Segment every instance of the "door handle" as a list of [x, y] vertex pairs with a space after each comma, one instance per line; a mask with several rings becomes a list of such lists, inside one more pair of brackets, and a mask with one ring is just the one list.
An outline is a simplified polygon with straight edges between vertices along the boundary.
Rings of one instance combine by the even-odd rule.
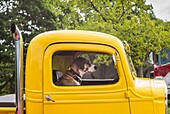
[[49, 101], [55, 102], [55, 100], [54, 100], [49, 96], [51, 95], [48, 95], [44, 97]]

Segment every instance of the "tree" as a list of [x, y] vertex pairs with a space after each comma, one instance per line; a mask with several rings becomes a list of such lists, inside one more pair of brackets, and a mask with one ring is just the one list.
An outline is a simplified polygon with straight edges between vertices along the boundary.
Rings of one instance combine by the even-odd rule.
[[136, 0], [122, 0], [118, 1], [114, 0], [110, 1], [111, 0], [104, 0], [98, 1], [94, 0], [88, 1], [83, 0], [85, 1], [79, 0], [81, 1], [77, 2], [80, 10], [80, 14], [84, 14], [84, 23], [76, 28], [74, 29], [81, 29], [97, 31], [107, 33], [116, 36], [122, 40], [122, 41], [125, 40], [129, 43], [132, 50], [131, 54], [132, 58], [133, 61], [138, 72], [138, 74], [142, 76], [142, 67], [146, 67], [149, 63], [148, 62], [148, 56], [151, 51], [158, 52], [158, 50], [162, 49], [162, 47], [167, 47], [169, 43], [169, 31], [166, 29], [163, 21], [157, 19], [154, 15], [152, 10], [152, 6], [148, 5], [145, 4], [145, 1], [141, 0], [140, 1]]
[[[47, 31], [58, 29], [63, 29], [65, 28], [67, 23], [68, 23], [64, 18], [67, 13], [69, 13], [65, 7], [65, 3], [60, 1], [61, 5], [56, 8], [60, 9], [60, 11], [54, 12], [49, 8], [53, 8], [48, 1], [44, 0], [36, 0], [32, 1], [28, 0], [1, 0], [0, 3], [1, 4], [0, 9], [0, 15], [1, 17], [0, 22], [1, 26], [0, 33], [0, 81], [0, 94], [3, 93], [3, 94], [8, 93], [14, 92], [14, 66], [14, 45], [11, 34], [10, 30], [10, 26], [12, 23], [16, 23], [21, 30], [24, 40], [24, 58], [26, 55], [26, 50], [29, 43], [32, 38], [38, 34]], [[9, 87], [10, 89], [10, 87], [13, 87], [10, 92]]]

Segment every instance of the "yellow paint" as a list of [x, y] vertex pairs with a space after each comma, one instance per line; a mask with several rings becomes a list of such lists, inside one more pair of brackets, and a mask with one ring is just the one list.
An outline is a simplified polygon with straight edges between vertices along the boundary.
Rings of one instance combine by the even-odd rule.
[[16, 108], [3, 107], [0, 107], [0, 114], [16, 114]]
[[[117, 38], [113, 36], [102, 33], [86, 31], [53, 31], [44, 33], [37, 36], [32, 40], [29, 46], [28, 51], [26, 63], [26, 85], [25, 89], [26, 93], [26, 114], [91, 114], [153, 114], [165, 114], [165, 86], [163, 81], [159, 80], [159, 81], [134, 77], [132, 75], [126, 55], [122, 42]], [[117, 60], [117, 64], [118, 72], [120, 77], [119, 81], [115, 84], [92, 86], [73, 86], [67, 87], [57, 86], [53, 84], [52, 79], [52, 55], [57, 51], [63, 51], [65, 50], [69, 51], [73, 50], [86, 51], [103, 52], [111, 54], [115, 54], [115, 52], [118, 52]], [[56, 102], [47, 101], [45, 97], [47, 96], [48, 94]], [[64, 59], [69, 63], [72, 56], [67, 58], [58, 58], [59, 60]], [[66, 65], [62, 68], [62, 71], [66, 70], [68, 65]], [[57, 71], [58, 67], [54, 65], [54, 67]]]

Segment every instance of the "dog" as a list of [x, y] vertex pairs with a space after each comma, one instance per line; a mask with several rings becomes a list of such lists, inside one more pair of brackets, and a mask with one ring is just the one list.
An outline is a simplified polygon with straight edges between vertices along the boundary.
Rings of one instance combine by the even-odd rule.
[[88, 72], [95, 72], [97, 68], [96, 66], [90, 63], [87, 59], [81, 57], [77, 57], [79, 58], [74, 59], [72, 63], [71, 63], [69, 68], [59, 79], [56, 83], [56, 85], [62, 86], [73, 85], [81, 85], [81, 83], [83, 75], [87, 73]]

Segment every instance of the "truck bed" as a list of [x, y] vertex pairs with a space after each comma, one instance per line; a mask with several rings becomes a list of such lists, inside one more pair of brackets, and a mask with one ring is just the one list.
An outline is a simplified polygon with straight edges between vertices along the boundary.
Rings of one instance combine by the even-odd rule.
[[15, 103], [16, 99], [15, 101], [15, 94], [7, 94], [9, 95], [0, 96], [0, 107], [15, 107], [16, 106]]

